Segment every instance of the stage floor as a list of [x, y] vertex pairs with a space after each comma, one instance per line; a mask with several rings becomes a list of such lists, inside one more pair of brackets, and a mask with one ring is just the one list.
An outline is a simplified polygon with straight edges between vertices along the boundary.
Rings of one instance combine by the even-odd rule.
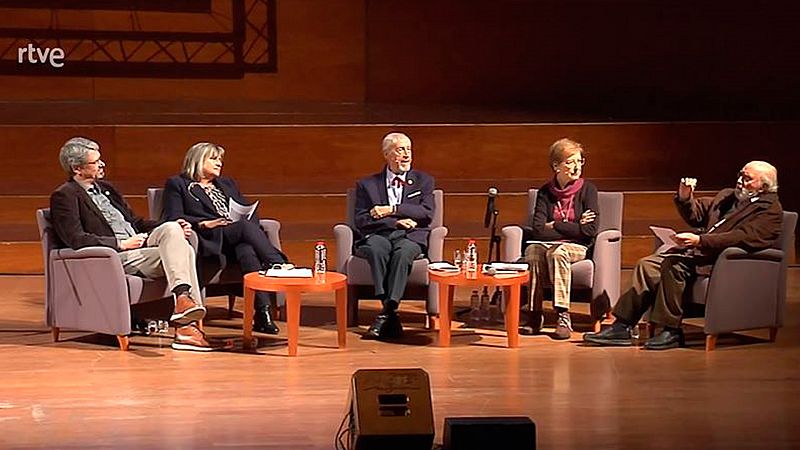
[[[437, 348], [435, 332], [422, 329], [422, 311], [417, 301], [402, 304], [407, 336], [397, 344], [359, 340], [367, 325], [349, 330], [347, 349], [337, 349], [332, 296], [305, 297], [298, 358], [287, 358], [285, 324], [279, 337], [260, 336], [257, 352], [241, 352], [241, 315], [225, 319], [225, 298], [212, 299], [208, 331], [211, 336], [238, 338], [234, 351], [209, 354], [171, 351], [168, 338], [134, 337], [130, 352], [119, 352], [114, 338], [79, 332], [63, 332], [64, 342], [53, 343], [43, 323], [43, 277], [0, 277], [0, 449], [78, 448], [158, 449], [194, 448], [331, 449], [346, 408], [351, 373], [360, 368], [422, 367], [430, 374], [437, 444], [441, 443], [445, 416], [529, 415], [537, 425], [539, 449], [800, 449], [800, 280], [800, 269], [791, 269], [786, 325], [773, 343], [766, 342], [766, 330], [721, 337], [716, 352], [704, 353], [702, 329], [689, 326], [689, 348], [658, 352], [626, 348], [603, 349], [581, 346], [579, 332], [568, 342], [557, 342], [546, 336], [522, 337], [520, 349], [505, 349], [505, 334], [496, 330], [478, 334], [469, 329], [455, 331], [452, 348]], [[374, 315], [375, 302], [362, 302], [363, 324]]]

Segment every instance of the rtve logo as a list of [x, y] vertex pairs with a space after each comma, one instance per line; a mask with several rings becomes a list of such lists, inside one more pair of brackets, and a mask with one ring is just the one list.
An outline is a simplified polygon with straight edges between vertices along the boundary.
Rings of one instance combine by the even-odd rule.
[[[57, 68], [63, 67], [65, 54], [63, 48], [36, 48], [30, 42], [26, 47], [22, 47], [18, 49], [18, 63], [23, 64], [27, 63], [34, 64], [42, 64], [49, 63], [52, 67]], [[22, 58], [27, 54], [27, 59]]]

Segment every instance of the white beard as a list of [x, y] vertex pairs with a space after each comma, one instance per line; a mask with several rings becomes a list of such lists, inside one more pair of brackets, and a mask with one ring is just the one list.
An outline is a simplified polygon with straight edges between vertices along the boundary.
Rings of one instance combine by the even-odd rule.
[[742, 201], [744, 200], [753, 198], [754, 196], [758, 195], [759, 191], [752, 191], [742, 188], [736, 188], [735, 191], [735, 195], [737, 199], [737, 200]]

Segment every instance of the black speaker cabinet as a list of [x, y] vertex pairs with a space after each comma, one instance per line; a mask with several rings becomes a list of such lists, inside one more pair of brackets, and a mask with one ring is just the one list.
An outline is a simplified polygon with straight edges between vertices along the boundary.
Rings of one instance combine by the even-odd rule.
[[443, 446], [443, 450], [483, 450], [492, 449], [515, 450], [536, 450], [536, 439], [535, 424], [527, 417], [453, 417], [445, 418]]
[[358, 450], [431, 450], [434, 436], [434, 424], [428, 373], [421, 369], [360, 369], [353, 374], [350, 393], [351, 397], [351, 448]]

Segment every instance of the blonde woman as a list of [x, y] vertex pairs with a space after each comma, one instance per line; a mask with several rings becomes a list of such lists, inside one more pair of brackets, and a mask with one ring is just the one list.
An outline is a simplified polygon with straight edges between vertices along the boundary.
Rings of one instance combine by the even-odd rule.
[[[232, 221], [228, 207], [230, 198], [241, 204], [248, 204], [234, 181], [221, 175], [225, 151], [223, 147], [212, 143], [200, 142], [189, 148], [184, 159], [181, 174], [167, 180], [164, 195], [164, 214], [166, 220], [185, 219], [199, 235], [199, 257], [218, 257], [222, 255], [238, 261], [244, 273], [256, 272], [273, 264], [287, 262], [286, 256], [274, 247], [259, 225], [257, 214], [253, 214], [249, 220]], [[254, 330], [270, 334], [277, 334], [279, 330], [269, 314], [269, 292], [256, 292]]]

